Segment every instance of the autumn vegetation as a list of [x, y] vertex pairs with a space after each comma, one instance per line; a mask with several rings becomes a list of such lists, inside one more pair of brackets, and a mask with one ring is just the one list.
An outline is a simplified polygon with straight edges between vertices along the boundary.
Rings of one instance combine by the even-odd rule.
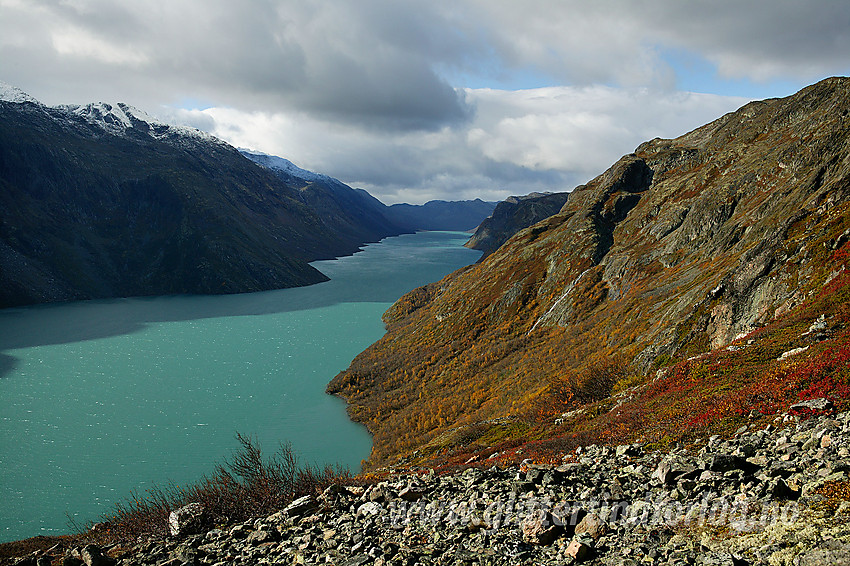
[[141, 535], [167, 535], [169, 512], [191, 503], [202, 503], [210, 525], [225, 525], [277, 512], [293, 500], [304, 495], [318, 495], [331, 483], [345, 483], [352, 480], [348, 470], [328, 466], [323, 468], [300, 464], [290, 444], [281, 444], [273, 454], [267, 456], [255, 439], [237, 433], [238, 448], [231, 457], [215, 467], [211, 475], [189, 485], [168, 484], [132, 494], [130, 498], [115, 505], [113, 511], [96, 524], [77, 527], [77, 538], [108, 544], [117, 540], [132, 540]]
[[[678, 139], [647, 142], [595, 180], [575, 190], [561, 212], [521, 232], [482, 262], [406, 295], [384, 315], [388, 333], [334, 379], [327, 390], [348, 400], [350, 416], [368, 426], [375, 439], [367, 470], [409, 463], [448, 461], [463, 451], [500, 452], [501, 443], [547, 443], [553, 450], [580, 442], [640, 441], [659, 445], [694, 440], [705, 434], [732, 431], [745, 424], [770, 421], [801, 398], [828, 397], [838, 407], [847, 407], [847, 236], [850, 232], [849, 175], [840, 151], [850, 132], [833, 108], [848, 99], [824, 83], [788, 99], [754, 104]], [[822, 315], [829, 332], [805, 334]], [[779, 362], [783, 352], [808, 346], [804, 351]]]

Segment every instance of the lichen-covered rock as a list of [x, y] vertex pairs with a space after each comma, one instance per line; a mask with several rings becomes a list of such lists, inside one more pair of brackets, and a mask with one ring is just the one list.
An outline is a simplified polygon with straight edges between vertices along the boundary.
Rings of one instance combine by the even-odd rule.
[[198, 533], [202, 531], [205, 526], [206, 515], [204, 506], [199, 503], [191, 503], [173, 511], [169, 514], [168, 521], [169, 532], [174, 536], [179, 536]]
[[[788, 421], [788, 427], [740, 431], [731, 439], [712, 437], [703, 444], [666, 453], [591, 445], [564, 456], [560, 465], [538, 465], [530, 462], [521, 467], [481, 467], [443, 476], [406, 471], [394, 472], [369, 488], [334, 489], [318, 504], [299, 503], [297, 516], [281, 512], [194, 535], [143, 542], [127, 541], [110, 550], [124, 564], [214, 565], [259, 563], [414, 564], [450, 565], [480, 562], [494, 566], [521, 564], [704, 564], [709, 565], [844, 564], [850, 551], [850, 511], [847, 449], [850, 444], [850, 413]], [[52, 562], [76, 565], [110, 559], [96, 546], [53, 557]], [[663, 484], [655, 475], [663, 461], [675, 470]], [[406, 487], [415, 487], [421, 495], [413, 501], [400, 497]], [[745, 453], [754, 466], [750, 469], [737, 460], [721, 457]], [[532, 487], [518, 493], [513, 485], [520, 480]], [[23, 556], [29, 565], [50, 555]], [[828, 433], [832, 441], [826, 447], [819, 442]], [[377, 491], [382, 503], [373, 500]]]

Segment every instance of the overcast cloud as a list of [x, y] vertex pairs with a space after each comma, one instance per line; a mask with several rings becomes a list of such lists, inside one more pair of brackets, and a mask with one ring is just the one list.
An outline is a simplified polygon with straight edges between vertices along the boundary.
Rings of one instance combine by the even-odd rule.
[[233, 144], [285, 157], [302, 166], [365, 188], [386, 202], [471, 198], [499, 199], [536, 190], [568, 190], [592, 177], [647, 138], [677, 136], [755, 98], [788, 94], [823, 77], [850, 72], [850, 4], [836, 1], [736, 0], [669, 1], [469, 0], [440, 1], [398, 0], [145, 0], [0, 0], [0, 78], [49, 104], [122, 100], [158, 116], [205, 129]]

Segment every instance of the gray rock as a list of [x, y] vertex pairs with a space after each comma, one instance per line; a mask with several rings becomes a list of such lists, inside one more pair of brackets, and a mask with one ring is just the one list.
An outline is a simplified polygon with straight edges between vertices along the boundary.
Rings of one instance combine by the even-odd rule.
[[826, 549], [819, 549], [813, 550], [801, 556], [799, 563], [800, 566], [829, 566], [846, 565], [850, 564], [850, 546], [843, 549], [834, 550]]
[[381, 505], [375, 502], [367, 502], [359, 506], [357, 510], [357, 517], [369, 517], [378, 515], [382, 509]]
[[206, 522], [205, 509], [203, 505], [199, 503], [191, 503], [185, 506], [171, 512], [168, 519], [169, 532], [173, 536], [181, 536], [189, 534], [196, 534], [202, 532]]
[[318, 504], [309, 494], [294, 500], [282, 510], [284, 514], [290, 517], [298, 517], [306, 514], [318, 509]]
[[716, 553], [709, 553], [698, 556], [696, 564], [702, 566], [738, 566], [739, 562], [736, 561], [730, 553], [720, 552]]
[[232, 527], [228, 534], [230, 538], [238, 540], [245, 538], [252, 532], [249, 526], [243, 524], [239, 524]]
[[117, 562], [116, 560], [103, 554], [101, 549], [95, 545], [86, 545], [80, 552], [81, 559], [86, 566], [114, 566]]
[[279, 535], [277, 532], [269, 530], [262, 529], [253, 532], [249, 535], [246, 541], [249, 544], [254, 545], [258, 545], [279, 540]]
[[708, 466], [708, 470], [715, 472], [725, 472], [735, 470], [741, 470], [750, 473], [757, 469], [757, 466], [749, 462], [744, 458], [730, 454], [715, 454], [712, 457]]
[[799, 498], [800, 492], [791, 488], [782, 478], [774, 478], [768, 486], [767, 491], [768, 494], [775, 499], [780, 500], [795, 500]]
[[790, 406], [789, 410], [798, 412], [815, 411], [828, 411], [833, 408], [833, 404], [829, 399], [823, 398], [817, 398], [815, 399], [807, 400], [796, 403]]

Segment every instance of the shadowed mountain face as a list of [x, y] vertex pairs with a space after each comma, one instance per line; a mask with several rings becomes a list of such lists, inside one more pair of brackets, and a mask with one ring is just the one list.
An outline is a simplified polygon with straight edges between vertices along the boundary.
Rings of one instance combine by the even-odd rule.
[[430, 201], [420, 206], [404, 203], [387, 206], [363, 189], [354, 189], [334, 178], [302, 169], [286, 159], [259, 153], [242, 150], [243, 155], [272, 171], [290, 185], [299, 189], [299, 196], [325, 219], [340, 230], [356, 234], [369, 234], [368, 230], [378, 227], [384, 230], [401, 230], [406, 232], [425, 231], [464, 231], [473, 229], [492, 213], [496, 203], [483, 201], [479, 199], [463, 201]]
[[497, 204], [491, 216], [485, 219], [478, 227], [466, 245], [467, 247], [483, 251], [485, 257], [492, 253], [508, 240], [512, 236], [521, 230], [528, 227], [557, 213], [567, 200], [569, 193], [532, 193], [528, 195], [517, 197], [513, 196]]
[[328, 388], [350, 401], [350, 413], [374, 432], [373, 465], [428, 442], [450, 427], [527, 412], [542, 395], [549, 377], [577, 371], [614, 354], [631, 362], [636, 371], [648, 373], [673, 361], [729, 344], [736, 337], [769, 323], [818, 293], [837, 276], [833, 256], [847, 244], [850, 220], [850, 79], [833, 77], [786, 98], [751, 103], [677, 139], [647, 141], [591, 182], [574, 190], [558, 213], [518, 232], [482, 262], [405, 296], [384, 315], [390, 329], [385, 337], [362, 354]]
[[477, 199], [464, 201], [430, 201], [422, 205], [394, 204], [386, 208], [386, 216], [396, 224], [407, 229], [418, 230], [434, 230], [465, 231], [474, 229], [493, 212], [496, 203]]
[[283, 158], [242, 150], [242, 154], [271, 171], [288, 186], [296, 189], [293, 195], [315, 212], [328, 231], [339, 234], [352, 241], [373, 242], [389, 235], [413, 232], [416, 228], [404, 227], [388, 218], [386, 212], [388, 207], [362, 189], [354, 189], [334, 178], [302, 169]]
[[159, 124], [126, 105], [95, 104], [82, 107], [46, 107], [24, 96], [14, 102], [0, 101], [0, 307], [77, 299], [184, 293], [234, 293], [306, 285], [327, 279], [307, 262], [354, 253], [363, 243], [403, 232], [374, 211], [372, 200], [346, 187], [328, 187], [323, 182], [305, 190], [300, 182], [288, 181], [246, 159], [234, 148], [200, 132]]

